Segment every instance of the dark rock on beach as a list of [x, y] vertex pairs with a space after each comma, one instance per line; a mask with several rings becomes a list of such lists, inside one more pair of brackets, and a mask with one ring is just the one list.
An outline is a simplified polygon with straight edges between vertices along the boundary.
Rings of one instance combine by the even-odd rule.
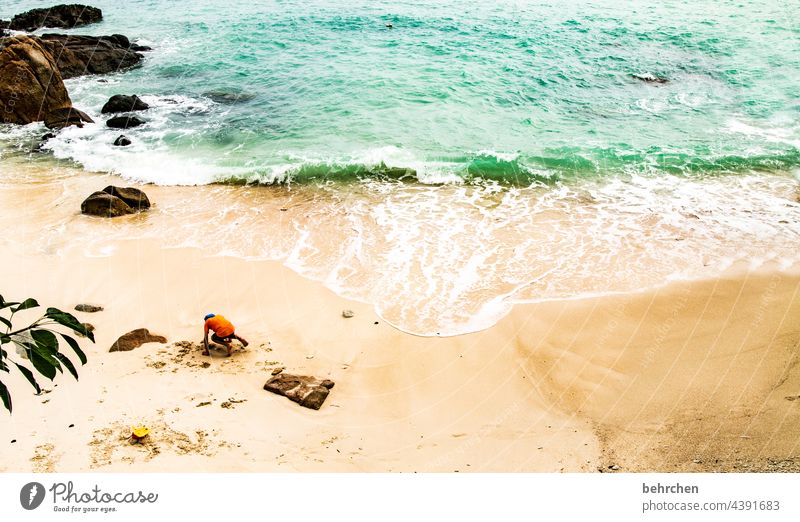
[[86, 113], [73, 107], [56, 109], [46, 114], [44, 118], [45, 126], [50, 129], [60, 129], [68, 126], [75, 125], [79, 127], [83, 127], [83, 123], [95, 123]]
[[105, 103], [101, 110], [102, 114], [136, 111], [146, 110], [149, 109], [149, 105], [144, 102], [136, 95], [114, 95]]
[[0, 20], [0, 37], [2, 37], [8, 35], [8, 30], [10, 23], [10, 21], [6, 20]]
[[14, 16], [9, 25], [10, 29], [24, 31], [33, 31], [45, 27], [69, 29], [102, 21], [102, 11], [94, 7], [78, 4], [63, 4], [47, 8], [34, 9]]
[[63, 78], [67, 79], [88, 74], [103, 74], [115, 72], [139, 65], [144, 56], [132, 49], [127, 37], [122, 35], [100, 36], [67, 35], [59, 34], [45, 34], [40, 37], [43, 45], [57, 60], [57, 64]]
[[132, 208], [140, 211], [150, 208], [151, 204], [146, 194], [141, 190], [131, 187], [125, 187], [107, 186], [101, 191], [119, 198]]
[[92, 194], [81, 203], [81, 212], [84, 214], [112, 218], [134, 213], [136, 211], [119, 198], [105, 192], [98, 191]]
[[65, 87], [53, 56], [38, 39], [27, 36], [17, 36], [0, 40], [0, 123], [26, 124], [44, 120], [46, 115], [60, 109], [68, 109], [72, 107], [72, 102]]
[[116, 217], [134, 213], [148, 209], [151, 205], [149, 200], [145, 193], [138, 189], [130, 187], [125, 188], [119, 187], [109, 186], [102, 190], [92, 194], [81, 203], [81, 212], [85, 214], [103, 217]]
[[76, 311], [88, 313], [94, 313], [105, 310], [102, 306], [84, 303], [82, 303], [75, 306], [74, 308]]
[[271, 377], [265, 384], [263, 389], [286, 397], [302, 406], [312, 409], [317, 410], [321, 407], [328, 395], [330, 389], [334, 387], [334, 382], [326, 379], [322, 380], [313, 377], [292, 375], [283, 373]]
[[140, 126], [147, 122], [142, 119], [135, 116], [119, 116], [110, 119], [106, 122], [107, 126], [113, 128], [125, 129]]
[[152, 342], [165, 343], [168, 341], [165, 337], [151, 334], [147, 328], [139, 328], [123, 335], [116, 341], [112, 345], [109, 352], [130, 351], [137, 348], [143, 344]]
[[132, 143], [130, 139], [123, 135], [119, 135], [113, 143], [114, 146], [127, 146], [131, 144]]

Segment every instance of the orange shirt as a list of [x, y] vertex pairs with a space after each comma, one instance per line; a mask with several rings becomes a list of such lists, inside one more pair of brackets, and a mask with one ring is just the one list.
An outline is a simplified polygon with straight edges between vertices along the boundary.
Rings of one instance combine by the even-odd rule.
[[234, 327], [232, 323], [227, 320], [223, 315], [216, 315], [205, 321], [204, 327], [206, 335], [210, 329], [220, 337], [227, 337], [234, 333]]

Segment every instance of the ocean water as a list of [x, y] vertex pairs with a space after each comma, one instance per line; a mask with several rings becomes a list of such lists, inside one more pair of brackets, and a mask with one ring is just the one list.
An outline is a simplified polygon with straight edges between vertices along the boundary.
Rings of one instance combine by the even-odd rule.
[[[92, 115], [99, 124], [67, 129], [45, 144], [47, 158], [94, 172], [110, 172], [132, 181], [165, 185], [247, 185], [226, 211], [238, 218], [220, 221], [238, 241], [216, 253], [277, 259], [347, 296], [371, 302], [392, 324], [418, 334], [454, 334], [489, 326], [515, 302], [645, 288], [674, 278], [700, 276], [743, 260], [787, 266], [798, 263], [800, 146], [800, 3], [780, 1], [589, 1], [559, 2], [369, 1], [179, 2], [156, 0], [123, 3], [97, 0], [105, 21], [72, 32], [84, 34], [122, 33], [153, 48], [139, 69], [66, 81], [74, 104]], [[153, 108], [141, 114], [149, 123], [125, 132], [135, 143], [123, 149], [110, 145], [119, 132], [105, 128], [99, 110], [110, 94], [138, 94]], [[25, 157], [44, 130], [38, 125], [0, 128], [0, 160]], [[285, 233], [273, 238], [277, 218], [266, 216], [264, 195], [303, 210], [280, 218]], [[203, 234], [185, 225], [167, 234], [175, 244], [200, 244]], [[197, 213], [176, 206], [160, 209], [166, 223], [191, 223]], [[0, 0], [0, 19], [46, 3]], [[636, 74], [667, 78], [667, 83], [644, 83]]]

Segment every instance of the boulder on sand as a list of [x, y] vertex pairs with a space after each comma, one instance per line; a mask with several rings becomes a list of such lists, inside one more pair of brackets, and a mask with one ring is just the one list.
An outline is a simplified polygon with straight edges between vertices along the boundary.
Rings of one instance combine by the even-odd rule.
[[60, 109], [71, 109], [72, 103], [53, 57], [37, 38], [26, 36], [17, 36], [0, 40], [0, 123], [26, 124], [44, 120], [46, 115]]
[[145, 210], [150, 208], [151, 204], [146, 194], [142, 191], [133, 187], [124, 187], [108, 186], [103, 189], [104, 192], [121, 199], [132, 208], [136, 210]]
[[45, 34], [40, 37], [43, 46], [56, 58], [56, 62], [62, 77], [67, 79], [88, 74], [103, 74], [115, 72], [136, 66], [143, 60], [143, 55], [135, 51], [126, 37], [122, 35], [94, 36], [54, 34]]
[[14, 16], [9, 25], [10, 29], [22, 31], [34, 31], [40, 28], [47, 27], [68, 29], [82, 26], [101, 21], [103, 12], [97, 8], [80, 4], [62, 4], [47, 8], [37, 8]]
[[127, 116], [120, 116], [109, 119], [106, 123], [108, 127], [113, 128], [125, 129], [140, 126], [147, 122], [142, 119], [135, 116], [125, 115]]
[[84, 214], [105, 217], [118, 217], [124, 215], [135, 213], [135, 210], [119, 198], [105, 192], [99, 191], [93, 193], [81, 203], [81, 212]]
[[127, 146], [131, 144], [132, 143], [130, 139], [123, 135], [119, 135], [113, 143], [114, 146]]
[[101, 114], [137, 111], [149, 109], [149, 105], [142, 101], [138, 96], [134, 95], [131, 96], [118, 94], [111, 97], [104, 105], [101, 110]]
[[130, 351], [137, 348], [143, 344], [152, 342], [165, 343], [168, 341], [165, 337], [151, 334], [147, 328], [139, 328], [123, 335], [116, 341], [112, 345], [109, 352]]
[[148, 209], [151, 205], [148, 198], [144, 192], [138, 189], [131, 187], [121, 187], [109, 186], [102, 190], [92, 194], [81, 203], [81, 212], [85, 214], [104, 217], [116, 217], [134, 213]]
[[303, 376], [298, 376], [284, 373], [280, 373], [272, 377], [265, 383], [264, 388], [266, 390], [286, 397], [302, 406], [312, 409], [317, 410], [321, 407], [335, 383], [328, 379], [321, 380], [313, 377]]

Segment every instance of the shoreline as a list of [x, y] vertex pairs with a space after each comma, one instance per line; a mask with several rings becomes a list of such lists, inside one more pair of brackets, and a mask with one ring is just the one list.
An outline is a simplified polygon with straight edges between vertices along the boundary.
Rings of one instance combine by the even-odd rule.
[[[488, 330], [447, 338], [416, 337], [396, 330], [376, 316], [369, 305], [346, 300], [276, 262], [205, 256], [195, 248], [162, 248], [154, 241], [120, 240], [106, 257], [88, 257], [74, 250], [58, 256], [9, 254], [3, 264], [10, 283], [5, 296], [38, 298], [41, 303], [69, 310], [80, 301], [105, 305], [105, 312], [74, 315], [95, 325], [97, 345], [82, 342], [90, 362], [79, 370], [80, 381], [59, 377], [51, 393], [36, 398], [19, 375], [13, 382], [15, 413], [2, 419], [9, 454], [2, 471], [543, 471], [799, 471], [800, 412], [790, 398], [800, 391], [800, 373], [796, 366], [800, 326], [780, 322], [778, 311], [795, 318], [800, 314], [800, 271], [736, 271], [711, 280], [673, 283], [654, 291], [567, 301], [516, 305], [510, 314]], [[272, 368], [284, 366], [287, 372], [333, 379], [337, 383], [321, 410], [313, 412], [261, 389]], [[229, 358], [205, 357], [172, 343], [201, 340], [203, 314], [210, 310], [227, 315], [252, 345]], [[128, 353], [107, 353], [117, 336], [140, 326], [167, 337], [169, 344], [148, 343]], [[122, 437], [131, 425], [145, 423], [153, 429], [149, 444], [130, 447]], [[355, 311], [354, 319], [341, 318], [343, 308]], [[25, 274], [44, 274], [31, 282]], [[221, 289], [208, 281], [225, 281]]]

